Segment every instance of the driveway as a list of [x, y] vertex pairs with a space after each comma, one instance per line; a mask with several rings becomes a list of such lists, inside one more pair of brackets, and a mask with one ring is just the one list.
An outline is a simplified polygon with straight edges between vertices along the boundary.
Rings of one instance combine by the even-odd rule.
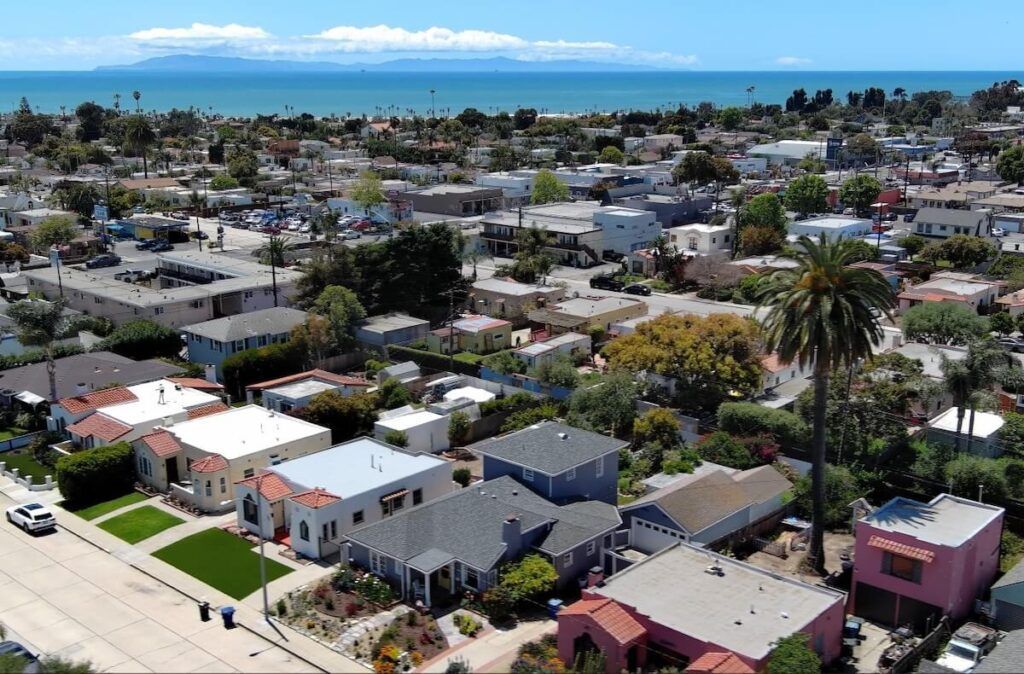
[[[33, 651], [79, 660], [90, 660], [99, 671], [148, 672], [310, 672], [318, 670], [246, 629], [225, 630], [218, 617], [206, 623], [201, 622], [194, 602], [160, 582], [64, 530], [31, 537], [3, 522], [0, 526], [0, 620]], [[13, 501], [0, 495], [0, 503], [5, 509]], [[74, 517], [60, 512], [59, 517]]]

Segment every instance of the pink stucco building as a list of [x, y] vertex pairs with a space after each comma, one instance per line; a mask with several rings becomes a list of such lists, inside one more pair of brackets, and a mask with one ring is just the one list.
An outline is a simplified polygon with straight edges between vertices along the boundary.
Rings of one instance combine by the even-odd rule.
[[578, 653], [596, 648], [604, 652], [609, 674], [626, 669], [672, 667], [681, 669], [709, 653], [732, 653], [755, 672], [765, 668], [776, 640], [797, 632], [809, 634], [809, 643], [827, 663], [840, 656], [845, 596], [841, 593], [786, 578], [682, 542], [665, 549], [584, 590], [580, 601], [563, 609], [558, 616], [558, 656], [570, 664]]
[[926, 503], [904, 498], [896, 498], [859, 520], [855, 526], [855, 560], [850, 601], [851, 613], [867, 619], [891, 626], [911, 625], [919, 630], [927, 629], [945, 614], [956, 620], [965, 617], [973, 610], [974, 600], [981, 597], [991, 585], [998, 571], [1004, 512], [1002, 508], [944, 494]]

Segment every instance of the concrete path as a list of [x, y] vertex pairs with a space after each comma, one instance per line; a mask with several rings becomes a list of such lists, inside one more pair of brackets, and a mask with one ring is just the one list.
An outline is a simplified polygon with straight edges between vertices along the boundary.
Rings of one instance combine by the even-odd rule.
[[550, 620], [520, 623], [510, 630], [496, 630], [462, 644], [442, 657], [424, 665], [416, 672], [441, 673], [445, 671], [450, 660], [459, 658], [467, 662], [472, 672], [484, 672], [488, 673], [509, 672], [512, 663], [516, 658], [519, 647], [523, 644], [538, 639], [545, 634], [554, 633], [557, 629], [557, 622]]
[[[286, 628], [275, 629], [263, 623], [260, 612], [234, 600], [72, 514], [55, 508], [60, 527], [54, 532], [33, 537], [3, 523], [0, 527], [0, 617], [10, 629], [42, 653], [89, 661], [100, 671], [157, 672], [238, 671], [247, 672], [365, 672], [366, 668]], [[225, 631], [218, 616], [206, 624], [199, 620], [197, 603], [203, 597], [215, 606], [235, 604], [238, 628]], [[12, 505], [5, 485], [0, 485], [0, 507]]]

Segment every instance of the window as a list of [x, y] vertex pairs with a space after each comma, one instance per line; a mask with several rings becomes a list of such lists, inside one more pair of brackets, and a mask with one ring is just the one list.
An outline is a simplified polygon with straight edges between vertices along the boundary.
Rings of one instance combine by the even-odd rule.
[[309, 541], [309, 528], [308, 524], [304, 521], [300, 522], [299, 532], [300, 538], [304, 541]]
[[353, 513], [352, 516], [352, 524], [357, 525], [363, 523], [364, 519], [364, 512], [361, 510]]
[[688, 250], [697, 250], [698, 248], [699, 240], [697, 236], [688, 237]]
[[475, 590], [479, 589], [479, 575], [477, 571], [469, 567], [464, 567], [464, 578], [463, 582], [465, 586], [469, 587]]
[[332, 520], [330, 523], [330, 527], [331, 535], [330, 537], [332, 540], [337, 538], [337, 520]]
[[576, 471], [575, 467], [569, 469], [566, 473], [566, 481], [572, 481], [575, 479], [576, 475]]
[[165, 312], [163, 307], [157, 307], [155, 308], [154, 309], [154, 315], [161, 315]]
[[212, 495], [212, 485], [210, 480], [206, 480], [205, 483], [205, 496], [207, 497], [211, 497]]
[[571, 566], [573, 562], [573, 552], [572, 551], [565, 553], [562, 557], [562, 566], [567, 567]]
[[595, 462], [595, 477], [599, 478], [603, 477], [604, 473], [604, 457], [599, 457]]
[[534, 473], [532, 469], [523, 468], [522, 476], [524, 481], [531, 482], [534, 480]]
[[248, 522], [253, 523], [258, 525], [257, 507], [252, 496], [248, 494], [243, 500], [243, 519]]
[[219, 480], [219, 485], [221, 495], [226, 493], [226, 478], [222, 476]]
[[382, 510], [382, 516], [387, 517], [392, 515], [404, 508], [404, 504], [405, 494], [401, 496], [389, 499], [381, 502]]
[[887, 552], [884, 552], [882, 562], [882, 573], [916, 583], [921, 583], [922, 562], [920, 561]]
[[386, 557], [374, 551], [370, 551], [370, 567], [372, 572], [379, 575], [385, 575], [387, 567], [386, 561]]
[[265, 335], [260, 335], [258, 338], [258, 347], [262, 347], [267, 345], [267, 336]]
[[329, 527], [327, 522], [322, 525], [322, 540], [328, 540], [329, 531]]
[[591, 541], [587, 543], [586, 552], [587, 556], [592, 556], [596, 551], [596, 545], [597, 547], [596, 541]]
[[422, 488], [418, 488], [413, 490], [412, 494], [413, 506], [418, 505], [422, 503], [423, 499], [422, 494]]
[[234, 346], [234, 350], [236, 353], [245, 350], [245, 339], [235, 341]]
[[254, 469], [252, 468], [246, 468], [243, 472], [243, 478], [250, 478], [254, 476]]

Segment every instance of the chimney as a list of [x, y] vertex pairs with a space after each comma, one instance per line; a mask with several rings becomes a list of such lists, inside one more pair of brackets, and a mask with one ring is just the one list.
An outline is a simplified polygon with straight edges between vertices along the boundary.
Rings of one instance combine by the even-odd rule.
[[166, 427], [172, 427], [174, 424], [174, 419], [172, 416], [168, 416], [163, 418], [163, 426]]
[[79, 396], [84, 395], [88, 393], [89, 389], [86, 383], [81, 382], [76, 384], [76, 395]]
[[602, 567], [597, 565], [590, 568], [588, 572], [587, 581], [587, 587], [590, 588], [603, 586], [604, 582], [604, 572]]
[[523, 545], [522, 540], [522, 535], [521, 520], [518, 513], [514, 513], [507, 516], [503, 524], [502, 533], [502, 540], [506, 547], [506, 557], [512, 559], [517, 558]]

